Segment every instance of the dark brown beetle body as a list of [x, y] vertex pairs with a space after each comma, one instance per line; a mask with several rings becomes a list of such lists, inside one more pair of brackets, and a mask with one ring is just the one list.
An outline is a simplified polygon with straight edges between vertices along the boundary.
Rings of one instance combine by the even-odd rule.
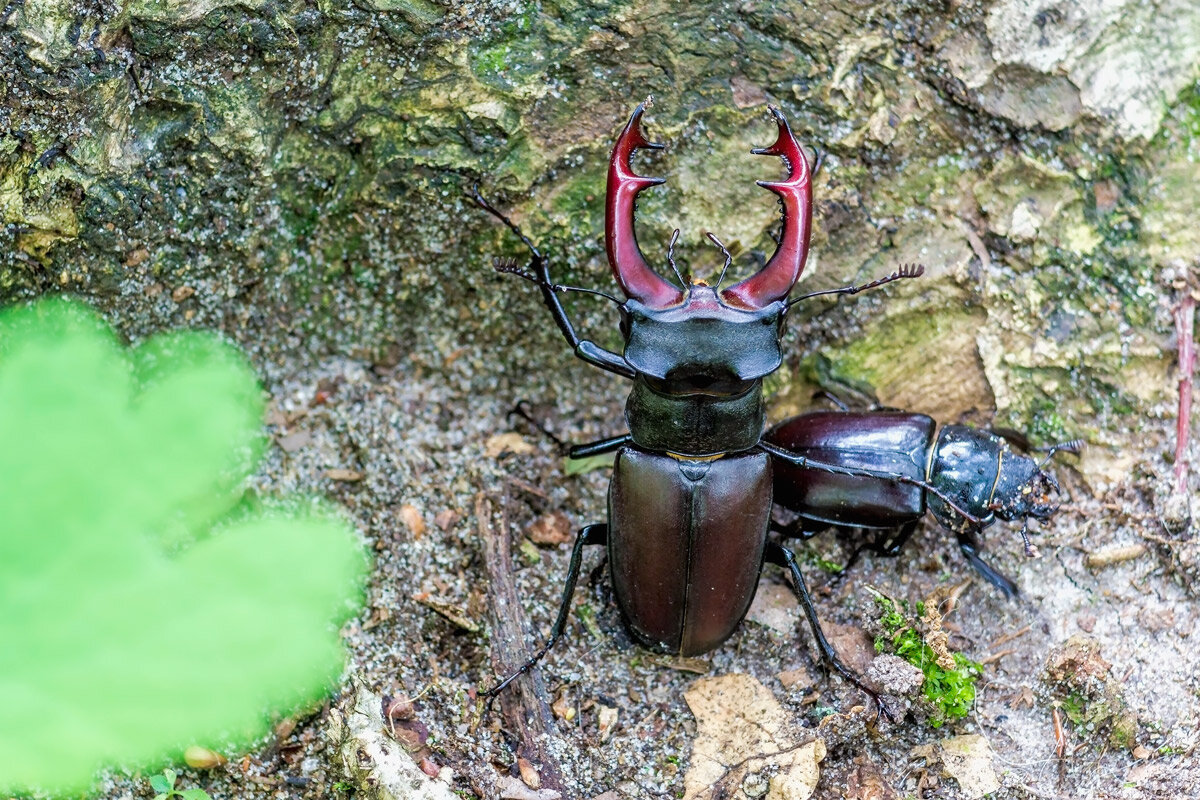
[[771, 463], [766, 453], [754, 452], [705, 461], [683, 460], [625, 447], [618, 452], [609, 493], [608, 551], [615, 595], [631, 631], [644, 645], [684, 656], [701, 655], [722, 643], [734, 630], [751, 604], [762, 568], [767, 529], [770, 521]]
[[[865, 467], [924, 480], [936, 424], [929, 416], [902, 412], [879, 412], [860, 414], [833, 412], [815, 412], [791, 418], [768, 431], [764, 438], [797, 454], [817, 460], [849, 467]], [[788, 464], [780, 464], [776, 467], [774, 500], [812, 523], [884, 529], [895, 529], [922, 517], [926, 510], [924, 490], [918, 486], [900, 484], [880, 478], [824, 473]]]

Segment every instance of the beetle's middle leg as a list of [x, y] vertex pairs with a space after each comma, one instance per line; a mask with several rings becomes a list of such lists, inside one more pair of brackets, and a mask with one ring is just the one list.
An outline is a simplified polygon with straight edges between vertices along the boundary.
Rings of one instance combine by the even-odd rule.
[[793, 580], [793, 589], [801, 603], [812, 630], [816, 644], [823, 660], [854, 685], [869, 695], [876, 704], [880, 712], [890, 721], [895, 722], [896, 720], [877, 692], [866, 684], [856, 673], [842, 662], [826, 638], [820, 625], [813, 602], [794, 554], [789, 550], [773, 542], [767, 542], [764, 556], [767, 561], [788, 570]]
[[579, 531], [572, 552], [559, 610], [549, 638], [542, 648], [519, 668], [494, 687], [483, 692], [482, 696], [487, 698], [489, 708], [496, 696], [518, 677], [530, 671], [548, 652], [564, 632], [568, 620], [574, 592], [580, 572], [584, 546], [592, 545], [606, 545], [608, 536], [608, 524], [601, 523], [586, 526]]

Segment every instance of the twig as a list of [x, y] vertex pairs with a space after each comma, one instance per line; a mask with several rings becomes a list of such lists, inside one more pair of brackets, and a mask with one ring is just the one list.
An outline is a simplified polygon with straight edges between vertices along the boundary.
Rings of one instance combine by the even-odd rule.
[[1027, 625], [1016, 631], [1004, 634], [992, 642], [989, 646], [992, 649], [1022, 636], [1031, 631], [1031, 626]]
[[1016, 648], [1008, 648], [992, 654], [982, 659], [979, 663], [980, 665], [985, 666], [1013, 653], [1017, 652]]
[[[491, 500], [482, 492], [476, 496], [475, 510], [489, 584], [489, 597], [493, 620], [491, 662], [496, 675], [507, 675], [527, 659], [526, 634], [528, 626], [515, 584], [507, 515], [502, 505], [499, 515], [495, 515]], [[506, 728], [514, 732], [519, 742], [518, 755], [537, 765], [542, 787], [565, 792], [561, 766], [547, 746], [558, 737], [545, 684], [538, 669], [519, 677], [498, 699]]]
[[1178, 342], [1179, 388], [1179, 397], [1177, 421], [1177, 435], [1174, 470], [1176, 492], [1182, 494], [1187, 491], [1189, 466], [1188, 455], [1191, 420], [1191, 409], [1193, 389], [1193, 377], [1195, 368], [1194, 329], [1196, 300], [1190, 291], [1186, 290], [1174, 315]]

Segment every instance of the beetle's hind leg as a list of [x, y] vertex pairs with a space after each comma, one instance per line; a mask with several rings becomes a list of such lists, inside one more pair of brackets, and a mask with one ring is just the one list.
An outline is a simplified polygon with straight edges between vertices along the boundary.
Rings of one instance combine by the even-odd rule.
[[494, 687], [481, 693], [487, 701], [488, 710], [496, 697], [514, 680], [530, 671], [549, 651], [564, 632], [569, 616], [571, 603], [580, 572], [584, 546], [592, 545], [607, 545], [608, 527], [606, 523], [587, 525], [579, 531], [572, 552], [559, 610], [549, 638], [542, 648], [518, 669], [510, 674]]
[[[901, 554], [903, 548], [916, 529], [918, 523], [915, 521], [904, 524], [892, 537], [890, 530], [880, 530], [858, 529], [861, 533], [869, 535], [869, 539], [860, 542], [855, 546], [845, 564], [836, 572], [828, 583], [831, 587], [838, 585], [858, 562], [864, 552], [868, 552], [877, 557], [896, 558]], [[840, 530], [855, 530], [841, 527]]]
[[870, 696], [883, 716], [893, 723], [896, 719], [877, 692], [866, 684], [861, 677], [841, 661], [823, 633], [813, 602], [794, 554], [789, 550], [773, 542], [767, 542], [764, 559], [788, 570], [793, 580], [793, 589], [803, 608], [812, 630], [815, 642], [823, 660], [847, 680]]

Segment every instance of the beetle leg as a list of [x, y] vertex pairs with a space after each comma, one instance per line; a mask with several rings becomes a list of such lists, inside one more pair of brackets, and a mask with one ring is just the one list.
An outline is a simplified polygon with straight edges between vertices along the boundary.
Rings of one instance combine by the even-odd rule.
[[510, 421], [513, 416], [517, 416], [524, 420], [531, 425], [554, 444], [561, 451], [567, 449], [568, 445], [550, 430], [527, 409], [528, 403], [525, 399], [520, 399], [505, 417]]
[[619, 436], [588, 443], [570, 446], [569, 457], [573, 459], [587, 457], [616, 451], [632, 441], [632, 437], [629, 433]]
[[608, 525], [601, 523], [586, 526], [579, 531], [573, 548], [558, 614], [549, 638], [543, 647], [520, 667], [491, 689], [485, 690], [482, 694], [488, 701], [484, 712], [490, 711], [491, 703], [512, 681], [530, 671], [549, 651], [565, 631], [574, 592], [581, 569], [583, 550], [586, 545], [607, 545]]
[[813, 394], [812, 399], [822, 399], [826, 400], [834, 405], [843, 412], [851, 412], [850, 406], [839, 396], [829, 391], [821, 389]]
[[828, 523], [818, 522], [800, 516], [786, 524], [780, 523], [773, 519], [769, 523], [770, 529], [778, 533], [784, 538], [792, 538], [808, 540], [831, 527]]
[[883, 716], [893, 723], [896, 719], [875, 690], [865, 684], [861, 678], [841, 661], [823, 633], [813, 602], [794, 554], [789, 550], [773, 542], [767, 542], [765, 552], [765, 559], [770, 562], [788, 570], [793, 580], [793, 589], [801, 603], [812, 630], [817, 647], [823, 660], [850, 682], [870, 696]]
[[857, 562], [863, 552], [868, 551], [876, 556], [888, 558], [898, 557], [901, 553], [902, 549], [917, 527], [917, 520], [903, 525], [894, 537], [889, 541], [886, 531], [877, 531], [870, 541], [864, 541], [855, 547], [845, 565], [834, 576], [830, 584], [840, 582], [845, 575]]
[[915, 520], [902, 526], [897, 534], [891, 541], [886, 544], [874, 549], [873, 554], [886, 557], [895, 557], [899, 556], [904, 546], [915, 531], [919, 523]]
[[588, 340], [583, 339], [577, 334], [556, 292], [569, 287], [559, 287], [552, 283], [549, 276], [548, 260], [512, 220], [497, 209], [481, 195], [477, 186], [473, 186], [470, 196], [476, 204], [502, 222], [518, 237], [531, 253], [530, 272], [515, 272], [537, 284], [542, 294], [544, 302], [564, 337], [579, 358], [602, 369], [631, 378], [636, 375], [620, 355], [605, 349]]
[[989, 582], [995, 586], [1009, 599], [1013, 599], [1019, 595], [1019, 590], [1011, 580], [985, 562], [978, 553], [978, 546], [969, 531], [957, 531], [956, 535], [961, 551], [974, 568]]

